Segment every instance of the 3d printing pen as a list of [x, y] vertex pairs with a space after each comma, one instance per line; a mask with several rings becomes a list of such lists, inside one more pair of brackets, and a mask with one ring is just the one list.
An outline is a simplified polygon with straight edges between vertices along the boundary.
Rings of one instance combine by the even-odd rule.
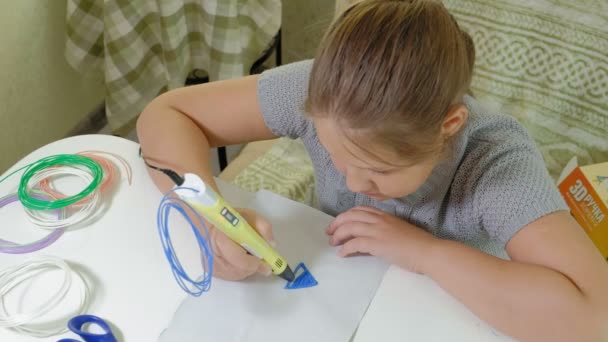
[[253, 255], [265, 261], [271, 268], [273, 273], [290, 282], [294, 280], [294, 275], [286, 260], [260, 236], [254, 228], [250, 226], [242, 216], [235, 210], [219, 195], [210, 187], [206, 184], [195, 174], [186, 173], [182, 179], [178, 174], [169, 175], [178, 187], [189, 189], [176, 189], [175, 191], [181, 199], [187, 202], [196, 210], [200, 213], [213, 225]]

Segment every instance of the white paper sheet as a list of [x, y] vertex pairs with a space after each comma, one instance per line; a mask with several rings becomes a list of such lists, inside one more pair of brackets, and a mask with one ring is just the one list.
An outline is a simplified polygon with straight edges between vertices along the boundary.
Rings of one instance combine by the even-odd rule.
[[386, 342], [409, 341], [442, 342], [446, 341], [459, 342], [507, 342], [515, 340], [501, 334], [481, 320], [463, 305], [438, 286], [434, 281], [425, 276], [405, 271], [392, 265], [386, 273], [376, 295], [358, 329], [354, 342], [372, 342], [379, 341]]
[[316, 210], [265, 191], [254, 194], [239, 193], [239, 198], [235, 198], [237, 194], [224, 190], [224, 195], [233, 205], [254, 209], [272, 222], [278, 251], [288, 260], [292, 269], [300, 262], [304, 262], [319, 283], [316, 287], [294, 290], [284, 289], [285, 281], [275, 276], [268, 277], [258, 276], [244, 282], [227, 282], [214, 279], [211, 290], [198, 298], [190, 297], [182, 303], [169, 327], [161, 336], [160, 342], [178, 341], [182, 342], [193, 341], [251, 342], [260, 341], [329, 341], [334, 342], [349, 341], [363, 316], [388, 266], [384, 262], [372, 257], [341, 258], [336, 255], [337, 249], [329, 245], [324, 229], [333, 218]]

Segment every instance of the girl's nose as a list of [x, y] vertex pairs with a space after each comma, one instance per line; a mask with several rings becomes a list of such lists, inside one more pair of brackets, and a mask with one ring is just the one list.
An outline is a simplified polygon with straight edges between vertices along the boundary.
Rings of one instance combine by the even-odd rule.
[[348, 188], [351, 192], [360, 193], [370, 192], [372, 189], [372, 183], [366, 175], [364, 171], [355, 168], [347, 167], [345, 174], [346, 180], [346, 184]]

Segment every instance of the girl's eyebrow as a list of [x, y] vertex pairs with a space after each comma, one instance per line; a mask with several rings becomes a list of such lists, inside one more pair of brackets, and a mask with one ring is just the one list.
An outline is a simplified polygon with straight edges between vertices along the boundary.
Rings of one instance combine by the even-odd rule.
[[383, 172], [394, 171], [402, 169], [409, 168], [415, 165], [416, 164], [404, 164], [400, 165], [392, 164], [386, 164], [383, 166], [360, 166], [354, 165], [362, 169], [374, 171], [379, 172]]
[[382, 166], [365, 166], [353, 165], [361, 169], [373, 171], [378, 172], [382, 172], [393, 171], [399, 169], [400, 167], [390, 165]]
[[400, 168], [394, 167], [390, 167], [388, 168], [369, 168], [367, 169], [376, 172], [387, 172], [394, 171]]
[[396, 168], [379, 168], [381, 169], [375, 168], [370, 169], [373, 171], [380, 172], [386, 172], [396, 170]]

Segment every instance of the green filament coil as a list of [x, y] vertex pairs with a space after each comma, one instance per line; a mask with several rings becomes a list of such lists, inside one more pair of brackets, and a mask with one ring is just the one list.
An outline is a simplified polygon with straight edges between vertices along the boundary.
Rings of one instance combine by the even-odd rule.
[[[20, 201], [24, 207], [34, 210], [51, 210], [64, 208], [73, 204], [87, 197], [97, 189], [103, 178], [103, 170], [100, 164], [94, 160], [85, 156], [73, 154], [60, 154], [46, 157], [24, 167], [26, 170], [21, 178], [18, 190], [18, 196]], [[55, 167], [62, 167], [60, 166], [75, 167], [82, 167], [88, 169], [92, 176], [91, 183], [86, 186], [82, 191], [72, 196], [56, 200], [49, 201], [32, 196], [33, 191], [28, 188], [31, 179], [38, 173], [44, 170]], [[11, 175], [22, 169], [22, 168], [11, 174]], [[9, 174], [5, 179], [10, 176]]]

